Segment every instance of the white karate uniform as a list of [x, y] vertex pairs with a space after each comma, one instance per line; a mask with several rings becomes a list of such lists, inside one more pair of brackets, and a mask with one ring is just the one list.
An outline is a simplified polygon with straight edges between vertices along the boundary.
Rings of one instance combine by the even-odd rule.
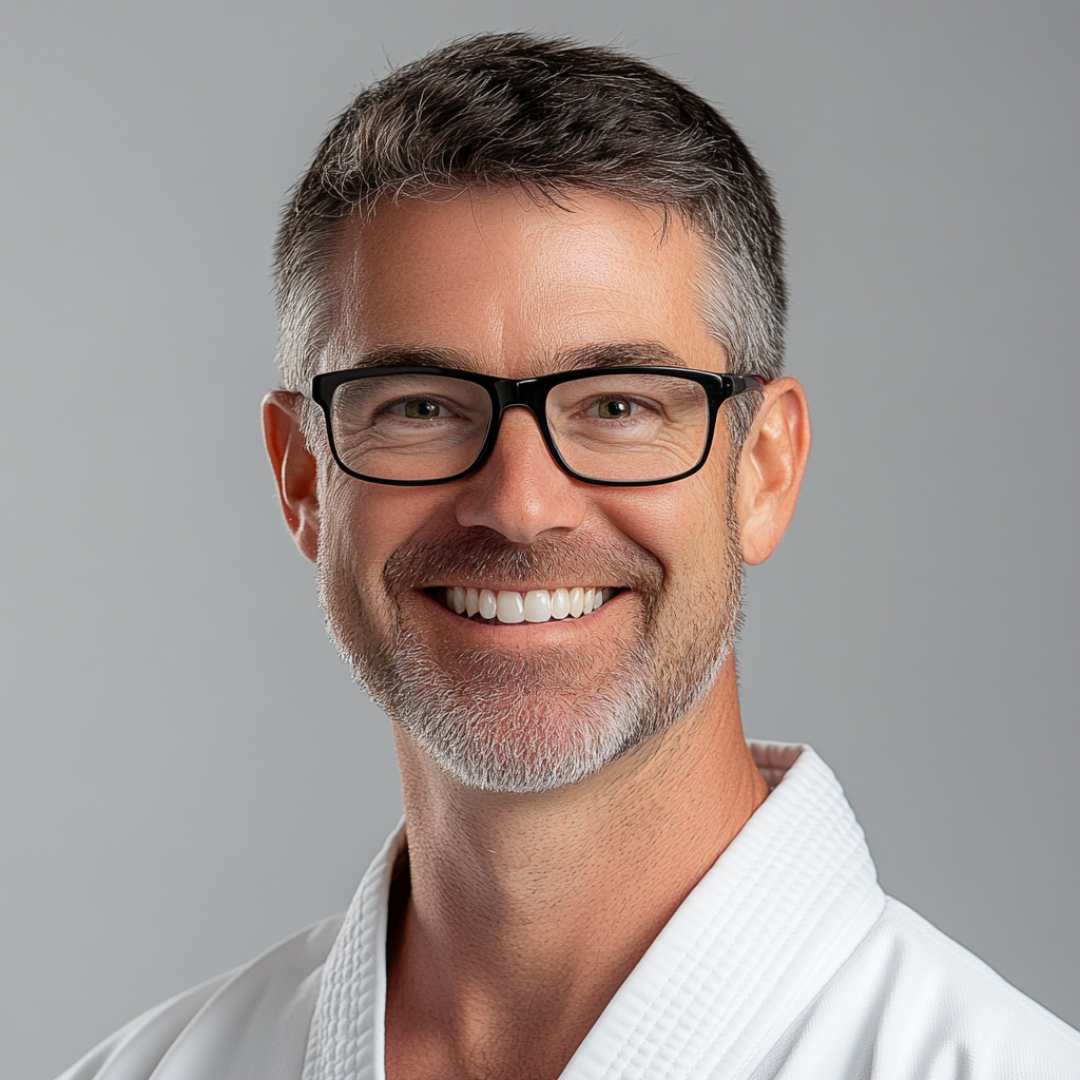
[[[990, 968], [880, 889], [864, 837], [836, 779], [810, 748], [762, 743], [751, 747], [772, 792], [670, 920], [612, 999], [561, 1075], [566, 1080], [1080, 1080], [1080, 1035], [997, 976]], [[405, 837], [399, 829], [369, 868], [345, 917], [327, 920], [271, 949], [253, 962], [167, 1002], [131, 1022], [62, 1075], [61, 1080], [384, 1080], [385, 945], [390, 874]]]

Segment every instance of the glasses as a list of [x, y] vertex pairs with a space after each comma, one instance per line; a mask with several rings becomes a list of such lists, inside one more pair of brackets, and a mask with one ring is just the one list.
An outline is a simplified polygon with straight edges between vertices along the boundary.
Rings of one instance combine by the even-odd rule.
[[560, 468], [575, 479], [597, 485], [634, 486], [661, 484], [683, 479], [701, 468], [710, 452], [718, 411], [726, 399], [764, 386], [766, 379], [671, 367], [625, 366], [572, 370], [519, 381], [442, 367], [398, 365], [326, 372], [312, 379], [310, 396], [323, 410], [333, 457], [344, 473], [365, 481], [406, 486], [451, 483], [479, 470], [493, 450], [506, 409], [520, 405], [535, 416], [548, 450]]

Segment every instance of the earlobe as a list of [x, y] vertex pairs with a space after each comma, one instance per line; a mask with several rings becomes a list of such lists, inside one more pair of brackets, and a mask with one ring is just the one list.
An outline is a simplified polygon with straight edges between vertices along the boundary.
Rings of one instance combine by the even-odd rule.
[[764, 561], [777, 546], [793, 517], [810, 449], [811, 437], [809, 414], [805, 393], [798, 380], [784, 377], [769, 384], [764, 389], [765, 398], [756, 415], [754, 423], [741, 451], [736, 488], [736, 504], [740, 533], [739, 539], [744, 561], [753, 565]]
[[299, 550], [313, 562], [317, 560], [319, 531], [318, 462], [309, 449], [301, 429], [297, 406], [299, 395], [285, 391], [273, 391], [264, 398], [262, 405], [263, 430], [267, 450], [276, 482], [281, 507], [286, 524]]

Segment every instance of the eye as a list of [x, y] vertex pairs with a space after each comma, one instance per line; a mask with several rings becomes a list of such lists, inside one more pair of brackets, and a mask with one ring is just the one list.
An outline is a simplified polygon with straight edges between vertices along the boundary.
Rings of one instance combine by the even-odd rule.
[[433, 419], [449, 415], [447, 411], [439, 402], [422, 398], [417, 398], [401, 402], [392, 410], [410, 419]]
[[632, 403], [625, 398], [614, 397], [603, 399], [597, 403], [597, 415], [603, 419], [624, 419], [630, 416], [633, 411]]

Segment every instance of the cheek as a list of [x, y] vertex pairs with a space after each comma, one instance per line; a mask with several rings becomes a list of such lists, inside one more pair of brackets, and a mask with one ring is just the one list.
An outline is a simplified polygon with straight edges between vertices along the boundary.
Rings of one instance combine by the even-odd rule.
[[698, 580], [703, 576], [711, 576], [722, 563], [728, 530], [725, 509], [726, 484], [723, 478], [707, 468], [696, 476], [669, 485], [621, 492], [622, 499], [610, 503], [602, 511], [609, 521], [635, 543], [650, 552], [662, 564], [668, 583], [673, 586], [688, 579]]
[[440, 520], [445, 511], [445, 496], [436, 488], [413, 489], [371, 484], [343, 476], [340, 481], [335, 477], [330, 477], [325, 489], [323, 530], [326, 537], [339, 551], [346, 552], [360, 580], [372, 582], [381, 581], [386, 562], [397, 549], [420, 533], [431, 529], [433, 521]]

